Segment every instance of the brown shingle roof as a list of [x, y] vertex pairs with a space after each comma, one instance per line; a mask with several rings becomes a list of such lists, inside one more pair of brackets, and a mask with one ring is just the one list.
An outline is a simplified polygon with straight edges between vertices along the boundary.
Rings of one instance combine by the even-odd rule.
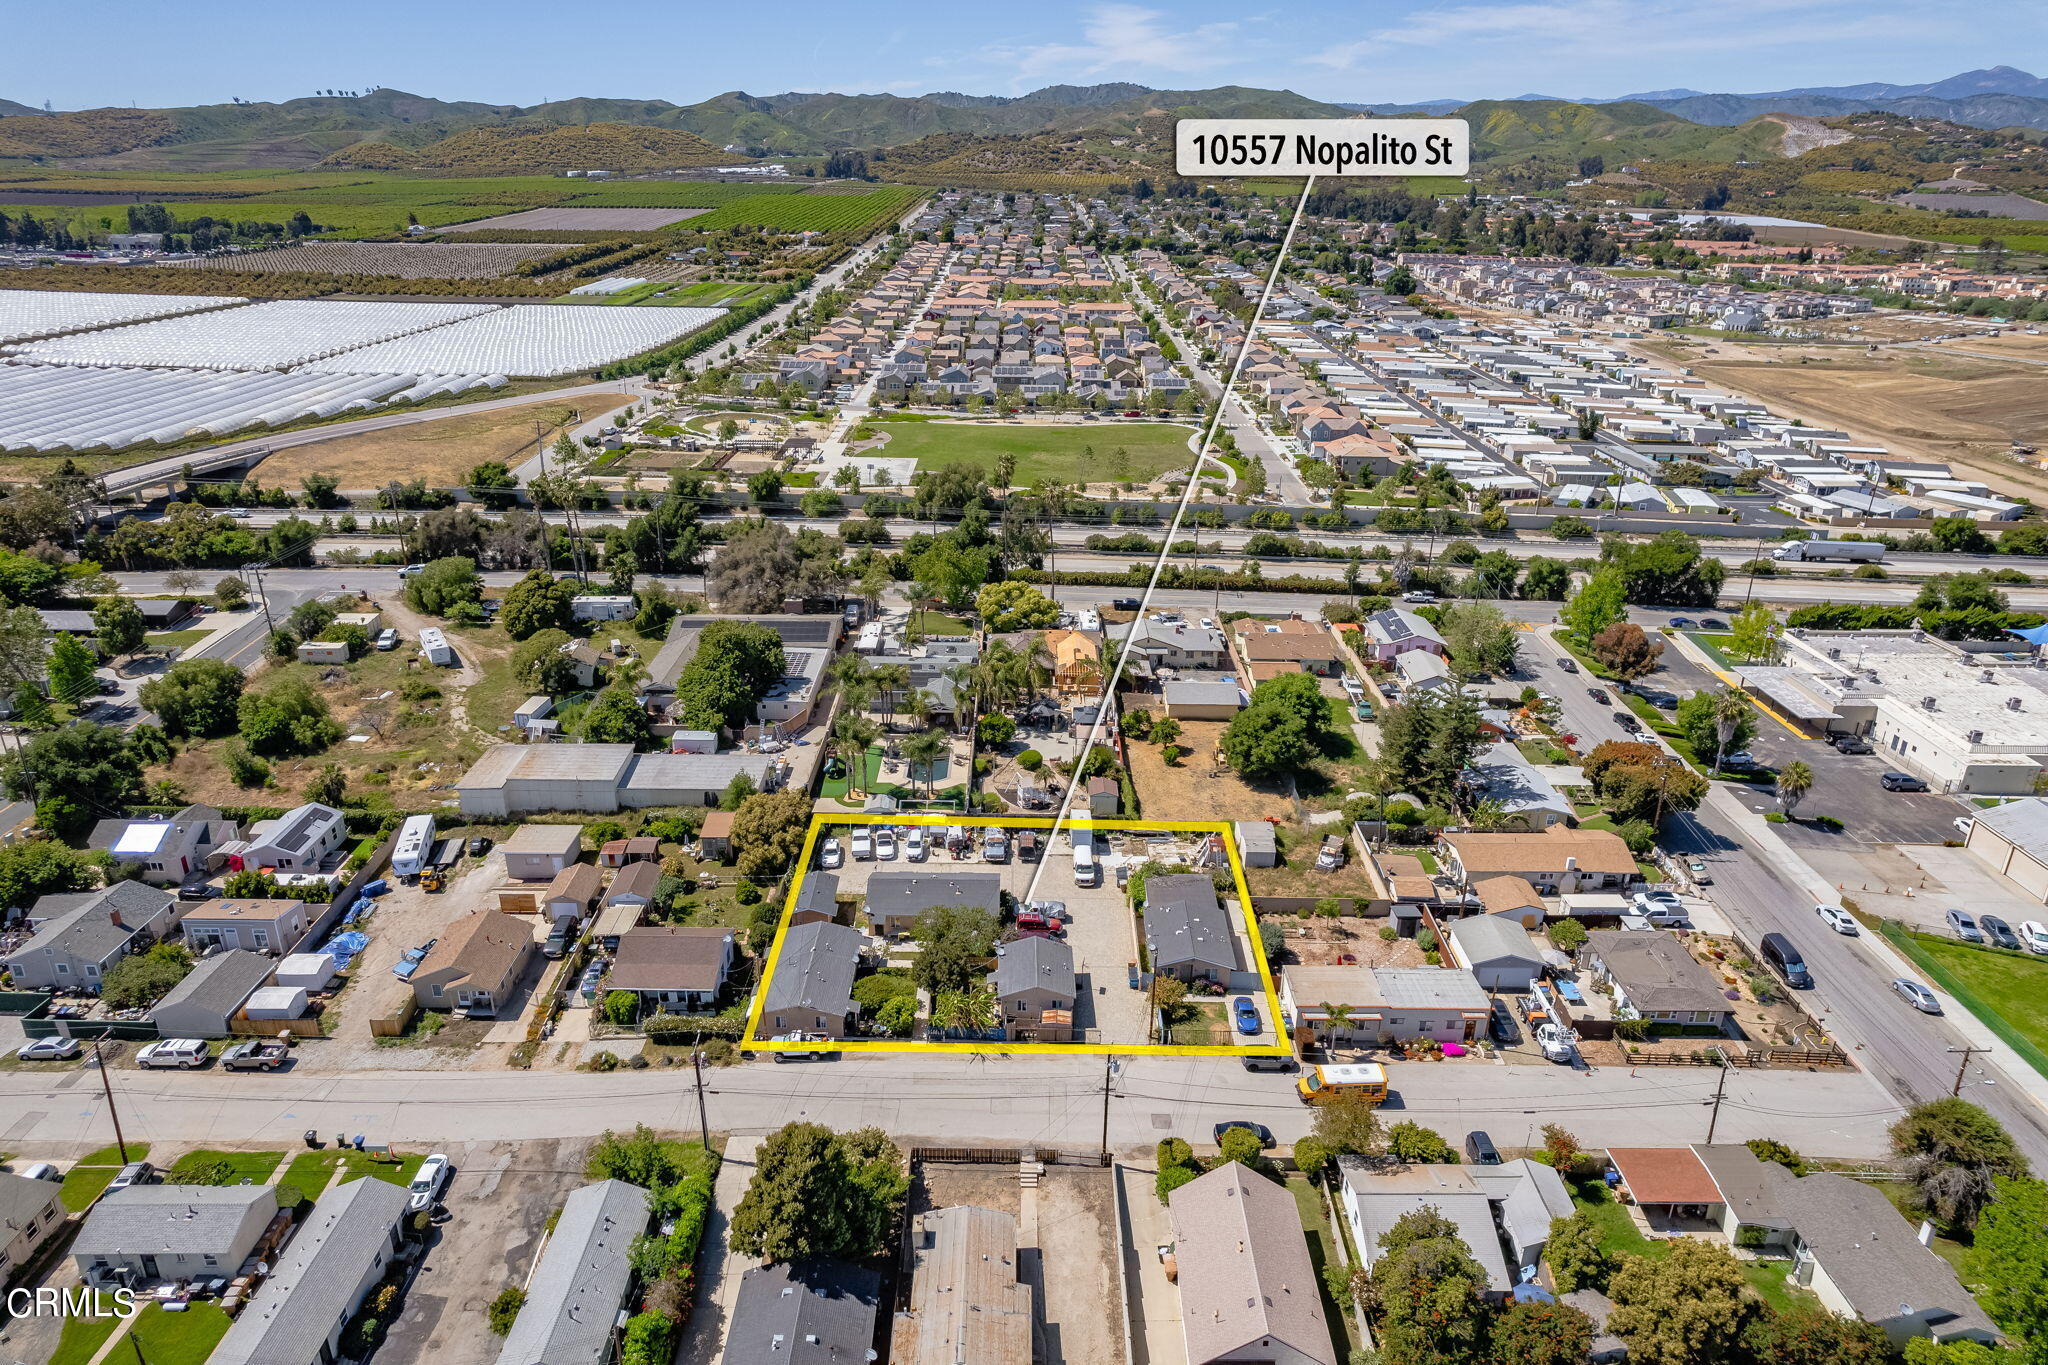
[[547, 902], [573, 898], [586, 906], [597, 896], [602, 887], [602, 873], [595, 865], [578, 863], [564, 868], [550, 883], [545, 896]]
[[451, 982], [466, 979], [494, 986], [533, 945], [532, 932], [526, 923], [496, 910], [485, 909], [460, 919], [444, 929], [436, 946], [419, 965], [414, 978], [423, 980], [447, 968], [456, 972]]
[[1541, 899], [1527, 880], [1519, 876], [1492, 876], [1475, 883], [1473, 891], [1484, 909], [1492, 915], [1532, 906], [1541, 906]]
[[733, 931], [717, 926], [647, 926], [629, 929], [620, 935], [619, 946], [606, 984], [611, 988], [626, 990], [682, 990], [711, 991], [718, 988], [726, 950], [724, 944]]
[[651, 862], [637, 862], [624, 867], [614, 879], [606, 895], [606, 903], [612, 903], [626, 897], [638, 897], [651, 901], [661, 874], [659, 864]]
[[1721, 1192], [1706, 1167], [1689, 1147], [1627, 1148], [1610, 1147], [1607, 1154], [1638, 1204], [1717, 1204], [1722, 1202]]
[[1336, 1365], [1316, 1279], [1293, 1198], [1280, 1186], [1233, 1161], [1173, 1191], [1169, 1203], [1175, 1236], [1188, 1359], [1193, 1363], [1229, 1358], [1267, 1338], [1294, 1349], [1289, 1357]]

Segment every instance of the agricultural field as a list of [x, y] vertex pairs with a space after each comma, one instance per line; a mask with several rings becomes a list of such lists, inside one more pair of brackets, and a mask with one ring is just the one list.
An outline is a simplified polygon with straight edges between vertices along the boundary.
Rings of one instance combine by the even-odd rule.
[[318, 203], [295, 198], [287, 201], [248, 199], [205, 202], [176, 202], [169, 206], [180, 225], [204, 216], [225, 221], [287, 222], [296, 213], [303, 212], [331, 236], [377, 236], [401, 233], [414, 222], [423, 227], [437, 227], [512, 212], [520, 206], [497, 203], [471, 204], [431, 203]]
[[907, 210], [924, 191], [902, 186], [883, 186], [861, 193], [747, 195], [688, 223], [692, 231], [747, 226], [757, 226], [793, 232], [854, 230], [881, 225]]
[[654, 231], [699, 214], [711, 212], [710, 208], [624, 208], [563, 206], [531, 209], [463, 224], [464, 231], [612, 231], [634, 233]]
[[604, 295], [562, 296], [549, 302], [588, 306], [621, 306], [708, 307], [729, 308], [739, 306], [760, 294], [769, 292], [779, 286], [765, 283], [723, 281], [679, 285], [658, 280]]
[[265, 485], [294, 487], [308, 473], [332, 474], [347, 488], [378, 488], [394, 480], [424, 479], [430, 486], [447, 487], [461, 483], [476, 464], [494, 461], [515, 465], [533, 454], [536, 423], [545, 441], [551, 442], [571, 424], [596, 418], [632, 401], [626, 394], [587, 396], [572, 403], [559, 400], [537, 402], [467, 415], [453, 415], [282, 450], [264, 460], [257, 471]]
[[167, 267], [206, 270], [310, 272], [420, 278], [490, 279], [510, 275], [522, 262], [569, 249], [566, 243], [499, 244], [393, 243], [318, 241], [254, 252], [162, 262]]
[[1144, 483], [1172, 471], [1187, 468], [1194, 459], [1187, 444], [1194, 428], [1166, 423], [1124, 424], [1013, 424], [999, 422], [878, 420], [868, 425], [889, 438], [882, 447], [869, 453], [890, 458], [915, 458], [927, 470], [961, 462], [990, 473], [999, 454], [1010, 453], [1017, 461], [1013, 482], [1019, 486], [1048, 481], [1071, 484], [1105, 481], [1120, 449], [1130, 480]]

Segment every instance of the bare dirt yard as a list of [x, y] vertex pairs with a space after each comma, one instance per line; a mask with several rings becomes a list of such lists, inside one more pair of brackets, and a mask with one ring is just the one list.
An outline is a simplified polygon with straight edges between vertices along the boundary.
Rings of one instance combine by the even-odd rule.
[[390, 482], [423, 479], [431, 486], [446, 487], [460, 483], [475, 465], [493, 460], [513, 465], [533, 454], [536, 421], [540, 423], [543, 439], [551, 442], [572, 422], [585, 421], [636, 401], [629, 395], [601, 394], [570, 401], [549, 400], [466, 415], [454, 411], [448, 416], [282, 450], [264, 460], [258, 469], [265, 484], [293, 486], [307, 474], [320, 473], [340, 478], [342, 488], [376, 488]]
[[1350, 916], [1331, 918], [1290, 915], [1264, 915], [1260, 922], [1280, 925], [1285, 933], [1288, 963], [1296, 965], [1319, 966], [1357, 965], [1368, 969], [1386, 967], [1421, 967], [1427, 965], [1421, 948], [1413, 938], [1382, 939], [1379, 930], [1391, 924], [1388, 919]]
[[1126, 1360], [1114, 1291], [1115, 1219], [1110, 1171], [1095, 1167], [1057, 1165], [1046, 1168], [1035, 1191], [1019, 1189], [1015, 1167], [949, 1165], [921, 1162], [912, 1189], [910, 1211], [913, 1216], [930, 1209], [966, 1204], [1008, 1212], [1020, 1220], [1019, 1276], [1035, 1288], [1034, 1360], [1049, 1365], [1123, 1365]]
[[1171, 768], [1163, 762], [1161, 745], [1140, 743], [1130, 744], [1131, 769], [1144, 817], [1173, 820], [1254, 820], [1274, 817], [1290, 821], [1294, 815], [1293, 803], [1281, 787], [1247, 784], [1232, 771], [1214, 761], [1225, 725], [1222, 721], [1184, 721], [1182, 737], [1175, 742], [1188, 753]]
[[[2007, 454], [2013, 440], [2038, 445], [2048, 436], [2048, 378], [2031, 358], [2048, 359], [2048, 347], [2028, 358], [2016, 343], [2048, 340], [2020, 337], [1949, 342], [1942, 347], [1893, 347], [1875, 352], [1832, 346], [1665, 343], [1655, 350], [1689, 367], [1709, 382], [1758, 399], [1780, 414], [1837, 429], [1908, 456], [1951, 462], [1982, 477], [1993, 488], [2038, 499], [2048, 494], [2048, 474], [2018, 465]], [[2011, 361], [1949, 352], [1948, 347], [1982, 350], [1995, 345], [2015, 355]]]

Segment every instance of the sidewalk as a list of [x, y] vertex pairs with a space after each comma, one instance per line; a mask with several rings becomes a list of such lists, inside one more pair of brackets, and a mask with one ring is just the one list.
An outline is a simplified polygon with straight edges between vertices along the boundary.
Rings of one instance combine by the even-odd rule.
[[728, 1140], [699, 1249], [695, 1307], [675, 1358], [679, 1365], [715, 1365], [723, 1356], [727, 1334], [742, 1275], [757, 1263], [753, 1258], [729, 1253], [726, 1239], [730, 1219], [755, 1171], [755, 1157], [761, 1138], [757, 1136], [735, 1136]]

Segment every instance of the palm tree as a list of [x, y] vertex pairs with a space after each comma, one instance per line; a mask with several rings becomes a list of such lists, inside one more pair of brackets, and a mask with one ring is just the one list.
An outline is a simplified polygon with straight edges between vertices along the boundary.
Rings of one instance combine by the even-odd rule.
[[867, 752], [881, 734], [880, 726], [858, 713], [842, 713], [834, 722], [829, 738], [833, 750], [847, 765], [849, 794], [858, 794], [864, 783]]
[[897, 694], [908, 688], [910, 680], [908, 667], [904, 664], [882, 664], [869, 669], [866, 676], [880, 695], [886, 716], [893, 722], [897, 703]]
[[1333, 1046], [1338, 1032], [1347, 1029], [1353, 1012], [1352, 1007], [1324, 1000], [1319, 1006], [1327, 1018], [1327, 1032]]
[[931, 693], [921, 688], [911, 691], [905, 702], [905, 709], [909, 716], [914, 727], [921, 731], [928, 729], [935, 710], [935, 699]]
[[1724, 687], [1714, 694], [1713, 715], [1716, 732], [1716, 746], [1714, 770], [1719, 772], [1725, 751], [1737, 727], [1747, 714], [1749, 707], [1747, 700], [1733, 689]]
[[937, 730], [926, 729], [908, 738], [901, 746], [902, 757], [913, 767], [922, 766], [926, 797], [930, 800], [934, 779], [934, 769], [938, 761], [949, 754], [950, 744], [946, 736]]
[[1801, 760], [1794, 760], [1779, 770], [1776, 780], [1776, 793], [1782, 813], [1789, 819], [1796, 807], [1812, 788], [1815, 776], [1809, 765]]

